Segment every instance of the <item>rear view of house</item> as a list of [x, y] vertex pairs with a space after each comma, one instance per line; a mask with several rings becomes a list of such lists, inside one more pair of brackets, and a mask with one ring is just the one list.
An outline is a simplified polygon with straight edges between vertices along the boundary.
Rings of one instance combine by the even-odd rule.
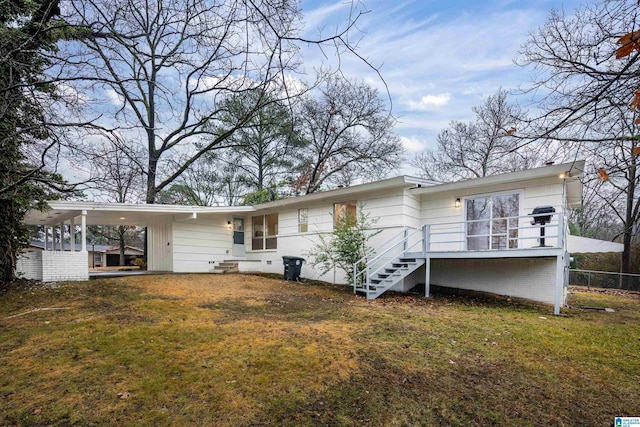
[[[420, 283], [425, 285], [427, 297], [430, 285], [482, 291], [525, 298], [555, 305], [556, 314], [565, 300], [569, 252], [579, 253], [580, 248], [572, 248], [567, 223], [567, 212], [581, 205], [582, 187], [580, 180], [585, 162], [574, 162], [453, 183], [441, 183], [405, 176], [251, 206], [235, 207], [200, 207], [79, 202], [51, 202], [51, 211], [30, 213], [26, 221], [46, 228], [59, 227], [63, 233], [79, 224], [83, 232], [87, 224], [144, 226], [148, 231], [148, 270], [185, 273], [217, 271], [221, 263], [235, 263], [240, 271], [282, 273], [282, 256], [303, 256], [317, 241], [317, 234], [332, 232], [335, 218], [363, 207], [377, 221], [376, 227], [382, 231], [370, 241], [377, 254], [366, 261], [353, 286], [355, 291], [373, 299], [388, 290], [407, 291]], [[323, 275], [307, 264], [302, 271], [302, 277], [346, 284], [344, 272], [336, 271]], [[77, 276], [86, 277], [86, 261]]]

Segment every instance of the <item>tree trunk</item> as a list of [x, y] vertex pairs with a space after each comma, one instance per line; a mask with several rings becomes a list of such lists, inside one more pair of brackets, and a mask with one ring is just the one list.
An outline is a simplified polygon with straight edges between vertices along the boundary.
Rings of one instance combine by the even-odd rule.
[[118, 228], [119, 244], [119, 266], [124, 266], [125, 264], [125, 240], [126, 228], [123, 226], [119, 226]]
[[[628, 190], [626, 193], [626, 199], [625, 226], [623, 236], [623, 250], [621, 260], [621, 273], [630, 273], [631, 255], [631, 244], [634, 225], [634, 202], [636, 179], [636, 169], [635, 162], [632, 162], [629, 167], [629, 185]], [[624, 289], [629, 289], [629, 276], [623, 275], [620, 278], [620, 287]]]

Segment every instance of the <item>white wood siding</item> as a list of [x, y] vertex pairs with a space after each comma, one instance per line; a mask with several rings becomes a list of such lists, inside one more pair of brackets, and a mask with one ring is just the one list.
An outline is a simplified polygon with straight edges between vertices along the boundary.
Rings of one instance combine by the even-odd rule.
[[[543, 205], [552, 205], [558, 213], [563, 211], [563, 181], [555, 177], [529, 181], [525, 183], [519, 182], [495, 186], [456, 191], [422, 195], [420, 206], [422, 224], [442, 224], [465, 221], [465, 215], [464, 200], [473, 196], [486, 195], [509, 192], [520, 193], [520, 216], [529, 215], [535, 207]], [[453, 250], [464, 250], [464, 242], [452, 243], [437, 243], [439, 242], [455, 240], [464, 240], [464, 224], [453, 224], [448, 226], [432, 227], [432, 232], [450, 232], [451, 234], [433, 236], [431, 242], [432, 250], [442, 251]], [[519, 237], [537, 237], [538, 229], [519, 230]], [[547, 234], [556, 236], [557, 232], [557, 216], [554, 216], [553, 220], [549, 226]], [[521, 248], [536, 246], [538, 242], [535, 238], [530, 240], [521, 240], [519, 244]], [[527, 218], [521, 218], [519, 227], [529, 226], [531, 221]], [[556, 245], [556, 238], [549, 238], [546, 245]], [[459, 208], [454, 207], [456, 198], [461, 198], [462, 203]]]
[[147, 242], [148, 254], [147, 258], [148, 264], [148, 270], [153, 271], [173, 271], [173, 247], [172, 222], [170, 217], [154, 219], [148, 221], [147, 228], [148, 237]]
[[431, 261], [431, 284], [459, 289], [473, 290], [523, 298], [553, 304], [555, 292], [556, 274], [556, 258], [511, 258], [509, 259], [440, 259]]
[[[372, 219], [378, 219], [375, 227], [383, 231], [371, 239], [370, 246], [376, 248], [398, 233], [404, 225], [418, 225], [419, 221], [420, 205], [419, 198], [404, 189], [400, 188], [378, 192], [370, 192], [362, 195], [358, 198], [350, 197], [282, 208], [278, 211], [274, 210], [260, 211], [247, 216], [245, 238], [247, 246], [247, 259], [257, 262], [239, 264], [240, 271], [260, 271], [281, 274], [283, 270], [282, 256], [300, 256], [307, 259], [309, 250], [318, 243], [317, 233], [322, 232], [329, 233], [333, 232], [333, 204], [356, 200], [358, 204], [362, 203]], [[251, 217], [278, 212], [277, 250], [250, 251], [252, 228]], [[321, 280], [333, 283], [346, 284], [346, 277], [340, 270], [323, 275], [306, 262], [302, 269], [302, 277], [317, 280]], [[298, 208], [308, 208], [308, 233], [298, 233]]]
[[173, 219], [173, 272], [207, 272], [212, 271], [217, 263], [226, 259], [232, 259], [233, 234], [232, 227], [226, 223], [232, 220], [232, 216], [200, 216], [195, 219]]

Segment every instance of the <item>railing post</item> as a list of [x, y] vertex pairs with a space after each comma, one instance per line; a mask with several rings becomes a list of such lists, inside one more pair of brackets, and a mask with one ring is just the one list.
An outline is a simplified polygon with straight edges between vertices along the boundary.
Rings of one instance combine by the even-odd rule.
[[354, 263], [353, 272], [353, 290], [354, 294], [356, 294], [357, 282], [357, 262]]
[[404, 229], [403, 238], [403, 255], [406, 255], [407, 247], [408, 228], [405, 227]]
[[559, 213], [558, 214], [558, 231], [557, 233], [558, 237], [557, 239], [558, 247], [564, 249], [564, 237], [565, 233], [564, 226], [564, 222], [563, 213], [561, 212]]
[[422, 254], [425, 258], [428, 249], [427, 244], [428, 231], [427, 233], [428, 226], [427, 225], [423, 225], [422, 228]]
[[591, 273], [589, 270], [588, 275], [588, 287], [590, 287], [591, 279], [590, 281], [591, 277]]
[[369, 295], [369, 280], [370, 274], [369, 276], [370, 270], [370, 268], [368, 263], [367, 263], [365, 271], [364, 284], [364, 288], [366, 293], [367, 299]]

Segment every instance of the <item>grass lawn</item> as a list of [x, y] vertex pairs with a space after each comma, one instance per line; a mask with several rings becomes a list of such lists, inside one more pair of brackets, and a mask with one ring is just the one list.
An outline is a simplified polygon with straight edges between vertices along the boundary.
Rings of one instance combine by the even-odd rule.
[[[240, 275], [174, 275], [134, 277], [58, 284], [54, 289], [8, 290], [0, 293], [0, 425], [403, 425], [611, 425], [615, 416], [640, 416], [640, 299], [602, 293], [575, 292], [570, 301], [573, 305], [611, 307], [616, 313], [575, 309], [563, 310], [567, 317], [552, 317], [550, 307], [514, 301], [463, 297], [437, 296], [429, 300], [413, 295], [386, 295], [372, 302], [352, 295], [349, 288], [317, 284], [298, 284], [265, 277]], [[61, 308], [65, 310], [35, 311], [13, 317], [36, 308]]]

